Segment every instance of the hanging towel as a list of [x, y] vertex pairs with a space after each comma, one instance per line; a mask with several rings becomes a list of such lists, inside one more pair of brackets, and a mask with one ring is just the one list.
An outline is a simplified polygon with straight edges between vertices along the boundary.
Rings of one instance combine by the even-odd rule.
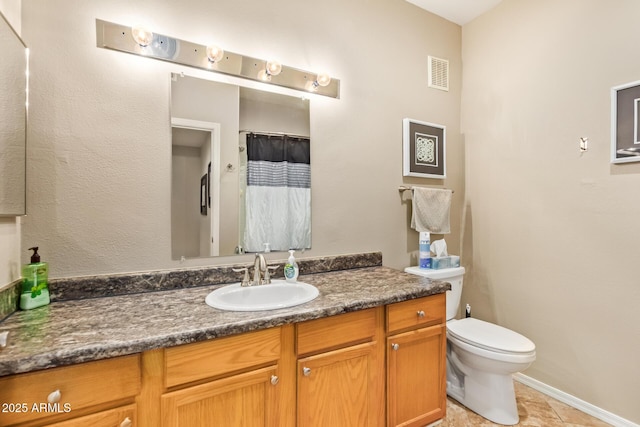
[[420, 232], [430, 232], [436, 234], [446, 234], [450, 233], [450, 208], [452, 195], [452, 191], [447, 189], [438, 189], [414, 187], [412, 197], [413, 208], [411, 222], [411, 227]]

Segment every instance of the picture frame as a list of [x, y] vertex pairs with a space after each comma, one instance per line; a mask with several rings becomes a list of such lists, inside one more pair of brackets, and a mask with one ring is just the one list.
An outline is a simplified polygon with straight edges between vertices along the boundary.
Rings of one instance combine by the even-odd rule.
[[208, 165], [207, 176], [207, 193], [208, 207], [211, 208], [211, 163], [210, 161]]
[[640, 80], [629, 83], [613, 87], [611, 90], [611, 163], [617, 164], [622, 163], [636, 162], [640, 161]]
[[206, 173], [201, 177], [201, 181], [200, 186], [201, 184], [200, 193], [200, 211], [201, 215], [207, 215], [207, 199], [208, 195], [207, 190], [208, 192], [208, 174]]
[[446, 127], [442, 125], [406, 118], [403, 121], [403, 176], [409, 176], [425, 178], [446, 179]]

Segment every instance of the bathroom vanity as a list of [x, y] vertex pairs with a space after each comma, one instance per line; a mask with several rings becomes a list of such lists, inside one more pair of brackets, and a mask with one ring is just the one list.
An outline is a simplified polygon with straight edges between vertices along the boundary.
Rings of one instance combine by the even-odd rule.
[[0, 352], [0, 426], [154, 426], [241, 425], [289, 426], [347, 425], [392, 426], [401, 425], [424, 426], [445, 416], [445, 293], [448, 283], [427, 280], [378, 265], [302, 276], [298, 279], [318, 287], [321, 296], [308, 303], [287, 309], [245, 313], [220, 311], [205, 305], [204, 298], [214, 287], [209, 286], [54, 303], [36, 310], [16, 313], [0, 324], [0, 331], [10, 330], [9, 346]]

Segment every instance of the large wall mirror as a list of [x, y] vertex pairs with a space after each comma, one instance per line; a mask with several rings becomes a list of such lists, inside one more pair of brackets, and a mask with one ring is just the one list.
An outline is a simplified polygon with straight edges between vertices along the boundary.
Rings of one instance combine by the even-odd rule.
[[255, 252], [311, 248], [310, 137], [309, 99], [290, 96], [187, 76], [173, 74], [171, 78], [172, 156], [172, 194], [171, 217], [172, 259], [234, 255]]
[[17, 216], [26, 214], [26, 170], [27, 78], [27, 62], [26, 47], [2, 14], [0, 13], [0, 169], [0, 216]]

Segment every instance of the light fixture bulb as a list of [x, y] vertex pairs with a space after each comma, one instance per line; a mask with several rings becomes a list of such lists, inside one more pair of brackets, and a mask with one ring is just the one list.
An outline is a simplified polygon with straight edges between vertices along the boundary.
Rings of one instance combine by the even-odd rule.
[[223, 58], [224, 54], [224, 50], [218, 46], [216, 45], [209, 45], [206, 49], [206, 54], [209, 61], [213, 63], [219, 62]]
[[263, 69], [259, 71], [257, 76], [259, 80], [266, 82], [270, 82], [271, 80], [271, 74], [265, 69]]
[[282, 69], [282, 65], [277, 61], [267, 61], [266, 66], [266, 72], [272, 76], [275, 76], [281, 73]]
[[326, 73], [318, 73], [317, 77], [315, 82], [320, 86], [325, 87], [329, 85], [331, 81], [331, 77]]
[[318, 86], [316, 81], [307, 81], [307, 82], [305, 85], [305, 89], [310, 92], [316, 92]]
[[153, 33], [149, 29], [144, 26], [140, 25], [132, 26], [132, 36], [135, 42], [142, 47], [145, 47], [152, 43], [153, 37]]

